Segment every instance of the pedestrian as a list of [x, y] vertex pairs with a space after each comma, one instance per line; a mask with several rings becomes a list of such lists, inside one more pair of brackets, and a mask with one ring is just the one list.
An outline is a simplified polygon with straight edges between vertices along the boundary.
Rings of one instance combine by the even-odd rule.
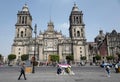
[[60, 66], [58, 66], [57, 71], [58, 76], [60, 73], [61, 75], [62, 70]]
[[69, 66], [66, 68], [65, 69], [66, 73], [70, 74], [71, 70]]
[[115, 68], [116, 73], [118, 73], [118, 65], [116, 63]]
[[110, 68], [111, 67], [107, 66], [106, 67], [107, 76], [110, 77]]
[[20, 71], [20, 75], [19, 75], [18, 79], [19, 81], [22, 75], [23, 75], [25, 80], [26, 80], [25, 69], [25, 68], [24, 64], [26, 63], [22, 63], [21, 66]]

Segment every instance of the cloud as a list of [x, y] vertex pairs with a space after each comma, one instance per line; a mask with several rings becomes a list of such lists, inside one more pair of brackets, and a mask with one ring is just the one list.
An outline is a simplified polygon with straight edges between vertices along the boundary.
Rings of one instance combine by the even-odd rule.
[[69, 24], [68, 23], [64, 23], [60, 25], [60, 28], [65, 29], [69, 29]]
[[57, 29], [57, 31], [62, 31], [62, 34], [68, 36], [69, 34], [69, 23], [65, 22], [66, 23], [58, 24], [55, 26], [55, 29]]

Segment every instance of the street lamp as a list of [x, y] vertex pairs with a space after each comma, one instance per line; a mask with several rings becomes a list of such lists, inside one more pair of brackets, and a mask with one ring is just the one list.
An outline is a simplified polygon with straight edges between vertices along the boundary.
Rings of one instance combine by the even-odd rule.
[[35, 23], [34, 34], [35, 32], [35, 36], [34, 49], [34, 53], [32, 66], [33, 68], [32, 69], [32, 73], [35, 73], [35, 68], [34, 64], [35, 66], [35, 61], [36, 49], [36, 39], [37, 29], [37, 25]]

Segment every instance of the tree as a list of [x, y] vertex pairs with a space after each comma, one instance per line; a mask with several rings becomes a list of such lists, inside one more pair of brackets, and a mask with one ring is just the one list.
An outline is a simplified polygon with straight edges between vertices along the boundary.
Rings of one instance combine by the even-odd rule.
[[16, 55], [12, 54], [8, 55], [9, 62], [10, 61], [11, 61], [15, 59], [16, 59]]
[[59, 62], [59, 56], [57, 55], [49, 55], [51, 62], [52, 60], [52, 65], [55, 66], [56, 66], [57, 63], [55, 62]]
[[21, 60], [24, 61], [28, 60], [29, 57], [28, 54], [25, 54], [21, 56]]
[[95, 58], [97, 61], [96, 63], [97, 65], [100, 64], [99, 60], [101, 60], [101, 56], [100, 55], [96, 55]]
[[100, 60], [101, 60], [101, 56], [100, 55], [96, 55], [95, 58], [97, 61]]
[[86, 56], [82, 56], [81, 59], [82, 60], [86, 60]]
[[70, 61], [73, 61], [73, 55], [68, 55], [70, 56], [66, 56], [67, 63], [70, 64]]
[[16, 60], [16, 55], [12, 54], [8, 55], [8, 61], [9, 59], [8, 65], [10, 65], [10, 62], [14, 60], [15, 58]]
[[59, 56], [57, 55], [50, 55], [50, 59], [53, 63], [54, 62], [58, 61], [59, 63]]
[[114, 56], [106, 56], [106, 59], [109, 61], [114, 60]]

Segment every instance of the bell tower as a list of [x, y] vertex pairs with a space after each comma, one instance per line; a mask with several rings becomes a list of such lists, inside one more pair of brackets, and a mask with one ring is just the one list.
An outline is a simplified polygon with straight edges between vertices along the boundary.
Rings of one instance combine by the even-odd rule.
[[85, 34], [84, 27], [85, 25], [83, 21], [83, 15], [82, 11], [79, 11], [79, 9], [75, 3], [74, 5], [71, 12], [69, 19], [70, 24], [69, 31], [70, 36], [73, 40], [76, 39], [85, 39]]
[[22, 11], [18, 11], [17, 18], [17, 22], [15, 26], [16, 26], [16, 33], [15, 37], [18, 38], [25, 38], [32, 37], [32, 18], [29, 11], [27, 4], [25, 4], [22, 9]]
[[86, 45], [85, 30], [85, 25], [83, 21], [83, 15], [82, 10], [81, 12], [76, 4], [75, 3], [72, 9], [71, 13], [69, 17], [70, 26], [69, 29], [69, 34], [72, 41], [73, 52], [72, 50], [74, 57], [74, 61], [76, 62], [80, 62], [81, 61], [81, 57], [84, 56], [88, 57], [86, 55], [87, 51], [86, 48], [87, 50]]
[[22, 9], [21, 11], [18, 11], [17, 16], [17, 23], [15, 25], [15, 36], [14, 41], [12, 46], [12, 50], [11, 53], [16, 55], [16, 60], [20, 60], [21, 59], [21, 55], [25, 54], [29, 54], [29, 42], [32, 37], [32, 29], [33, 31], [32, 26], [32, 16], [30, 14], [27, 4], [25, 4]]

